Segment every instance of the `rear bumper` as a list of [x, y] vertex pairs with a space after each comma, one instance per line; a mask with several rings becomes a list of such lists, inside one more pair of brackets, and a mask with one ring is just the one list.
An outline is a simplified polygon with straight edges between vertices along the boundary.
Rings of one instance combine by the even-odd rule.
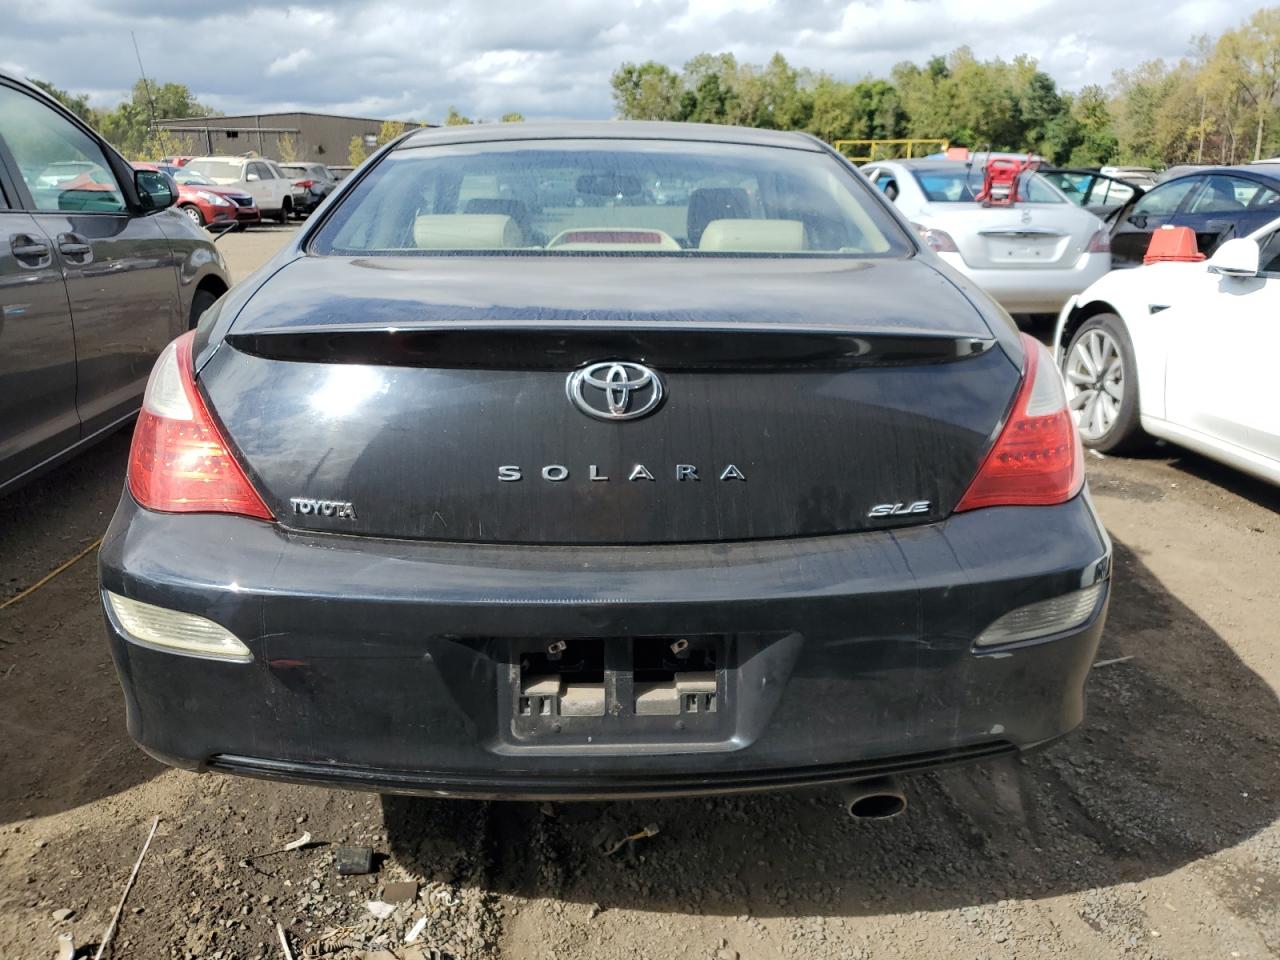
[[1069, 298], [1080, 293], [1095, 281], [1111, 270], [1110, 255], [1106, 253], [1082, 255], [1071, 269], [976, 269], [968, 266], [959, 254], [941, 253], [941, 257], [976, 283], [1011, 313], [1058, 313]]
[[[126, 494], [104, 542], [100, 562], [104, 589], [209, 617], [236, 633], [255, 654], [251, 663], [227, 663], [168, 653], [134, 643], [107, 617], [111, 651], [124, 689], [130, 735], [148, 752], [175, 766], [395, 792], [533, 798], [699, 794], [803, 786], [971, 761], [1039, 745], [1071, 731], [1083, 716], [1083, 686], [1101, 634], [1106, 598], [1081, 630], [977, 653], [971, 641], [989, 623], [1012, 608], [1070, 591], [1110, 575], [1110, 545], [1085, 495], [1055, 508], [988, 508], [912, 529], [810, 539], [651, 548], [473, 546], [298, 534], [239, 517], [161, 515], [142, 511]], [[600, 717], [598, 727], [518, 733], [501, 708], [517, 647], [540, 647], [557, 638], [712, 636], [724, 637], [733, 684], [708, 728], [673, 717]]]

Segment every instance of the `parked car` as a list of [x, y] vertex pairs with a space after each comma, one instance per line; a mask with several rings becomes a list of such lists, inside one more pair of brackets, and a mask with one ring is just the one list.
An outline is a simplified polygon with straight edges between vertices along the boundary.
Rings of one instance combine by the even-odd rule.
[[[0, 493], [7, 492], [129, 422], [137, 414], [148, 371], [167, 342], [187, 328], [230, 286], [225, 263], [208, 236], [171, 206], [179, 199], [170, 179], [154, 171], [136, 171], [89, 127], [40, 89], [0, 71], [0, 155], [10, 162], [0, 162]], [[43, 175], [51, 168], [75, 172], [69, 177]]]
[[1126, 205], [1145, 192], [1143, 188], [1117, 178], [1105, 175], [1099, 171], [1085, 168], [1055, 168], [1041, 167], [1036, 171], [1072, 202], [1088, 210], [1105, 221], [1108, 215]]
[[198, 226], [222, 226], [228, 224], [238, 224], [245, 226], [261, 222], [261, 215], [252, 196], [231, 188], [221, 187], [202, 175], [170, 164], [133, 163], [134, 168], [159, 171], [172, 177], [178, 189], [178, 209]]
[[982, 168], [948, 160], [876, 161], [860, 169], [890, 199], [940, 257], [985, 290], [1012, 313], [1056, 313], [1069, 296], [1076, 294], [1110, 269], [1107, 229], [1099, 218], [1069, 202], [1065, 196], [1037, 173], [1023, 174], [1020, 187], [1021, 200], [1010, 206], [986, 206], [975, 201], [983, 184]]
[[327, 168], [335, 182], [339, 182], [349, 175], [355, 168], [349, 165], [327, 165]]
[[1120, 179], [1142, 189], [1147, 190], [1155, 186], [1157, 182], [1157, 175], [1154, 169], [1144, 166], [1104, 166], [1099, 169], [1102, 174]]
[[[1084, 490], [1082, 453], [1054, 360], [981, 291], [966, 290], [843, 158], [807, 134], [690, 124], [599, 122], [446, 127], [417, 131], [383, 150], [270, 262], [226, 297], [213, 321], [174, 342], [157, 363], [130, 459], [127, 488], [100, 551], [101, 593], [132, 735], [153, 755], [185, 768], [438, 795], [554, 797], [700, 794], [825, 783], [999, 756], [1042, 745], [1076, 727], [1107, 604], [1111, 547]], [[660, 172], [690, 182], [687, 204], [547, 205], [535, 191], [569, 172], [581, 197], [638, 197]], [[892, 786], [858, 788], [883, 813], [902, 806]]]
[[1176, 164], [1165, 168], [1158, 173], [1156, 180], [1156, 184], [1158, 185], [1166, 181], [1205, 169], [1213, 165], [1197, 164]]
[[1161, 183], [1119, 211], [1112, 222], [1111, 233], [1112, 262], [1115, 267], [1132, 267], [1141, 263], [1154, 232], [1164, 225], [1189, 226], [1195, 231], [1200, 252], [1210, 256], [1224, 240], [1250, 234], [1280, 214], [1280, 165], [1251, 164], [1243, 167], [1209, 168]]
[[293, 196], [293, 204], [294, 212], [299, 215], [310, 215], [338, 184], [325, 165], [317, 163], [281, 163], [280, 167], [288, 177], [292, 178], [295, 189]]
[[255, 157], [225, 156], [211, 156], [190, 160], [184, 169], [203, 175], [218, 185], [230, 187], [253, 196], [263, 217], [272, 217], [282, 224], [287, 222], [293, 211], [293, 183], [274, 161]]
[[1280, 409], [1274, 389], [1274, 361], [1280, 349], [1280, 219], [1275, 219], [1248, 236], [1225, 241], [1206, 262], [1159, 262], [1107, 275], [1063, 308], [1055, 335], [1056, 353], [1062, 365], [1072, 409], [1085, 445], [1111, 454], [1131, 451], [1157, 436], [1280, 485]]
[[161, 158], [160, 163], [180, 167], [185, 167], [191, 160], [197, 158], [189, 155], [173, 155]]

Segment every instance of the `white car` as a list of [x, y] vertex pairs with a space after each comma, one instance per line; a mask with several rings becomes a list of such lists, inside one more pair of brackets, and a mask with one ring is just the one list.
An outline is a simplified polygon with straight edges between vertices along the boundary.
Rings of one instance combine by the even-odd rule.
[[293, 182], [275, 162], [264, 158], [235, 156], [207, 156], [190, 160], [185, 169], [204, 175], [218, 185], [232, 187], [253, 196], [264, 218], [271, 217], [285, 224], [293, 212]]
[[1280, 353], [1280, 222], [1279, 218], [1249, 236], [1227, 241], [1206, 261], [1157, 263], [1109, 274], [1069, 302], [1060, 313], [1054, 345], [1083, 442], [1098, 451], [1123, 452], [1139, 446], [1146, 437], [1163, 438], [1280, 485], [1280, 409], [1275, 384], [1275, 359]]
[[888, 196], [938, 255], [989, 293], [1011, 313], [1057, 313], [1066, 300], [1108, 272], [1111, 266], [1109, 230], [1097, 216], [1074, 204], [1038, 174], [1024, 174], [1019, 187], [1023, 199], [1012, 205], [984, 206], [973, 199], [982, 190], [983, 168], [960, 161], [934, 160], [875, 161], [860, 169]]

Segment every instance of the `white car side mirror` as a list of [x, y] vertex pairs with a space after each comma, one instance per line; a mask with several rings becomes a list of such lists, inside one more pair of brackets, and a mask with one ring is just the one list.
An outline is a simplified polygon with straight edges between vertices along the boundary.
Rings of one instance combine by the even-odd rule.
[[1207, 262], [1208, 271], [1229, 277], [1248, 278], [1257, 276], [1260, 269], [1260, 249], [1256, 241], [1248, 238], [1235, 238], [1227, 241], [1221, 245]]

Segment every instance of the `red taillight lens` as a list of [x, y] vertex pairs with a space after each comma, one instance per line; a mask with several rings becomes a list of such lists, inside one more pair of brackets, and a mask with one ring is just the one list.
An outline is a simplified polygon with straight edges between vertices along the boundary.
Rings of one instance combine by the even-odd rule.
[[1111, 249], [1110, 240], [1110, 234], [1108, 229], [1104, 228], [1095, 232], [1090, 240], [1085, 252], [1090, 253], [1109, 253]]
[[294, 185], [301, 188], [310, 189], [314, 185], [315, 181], [310, 179], [302, 179], [304, 180], [295, 181]]
[[935, 252], [959, 252], [954, 239], [945, 231], [913, 222], [912, 225], [923, 242]]
[[229, 451], [195, 386], [191, 350], [194, 333], [190, 331], [168, 345], [159, 357], [146, 388], [142, 409], [134, 432], [128, 469], [128, 486], [133, 497], [141, 506], [154, 511], [181, 513], [228, 513], [269, 520], [274, 518]]
[[967, 491], [956, 508], [957, 512], [998, 505], [1044, 505], [1062, 503], [1074, 497], [1081, 489], [1084, 477], [1082, 448], [1074, 421], [1068, 407], [1061, 379], [1046, 348], [1029, 336], [1022, 334], [1027, 356], [1024, 376], [1007, 422]]

